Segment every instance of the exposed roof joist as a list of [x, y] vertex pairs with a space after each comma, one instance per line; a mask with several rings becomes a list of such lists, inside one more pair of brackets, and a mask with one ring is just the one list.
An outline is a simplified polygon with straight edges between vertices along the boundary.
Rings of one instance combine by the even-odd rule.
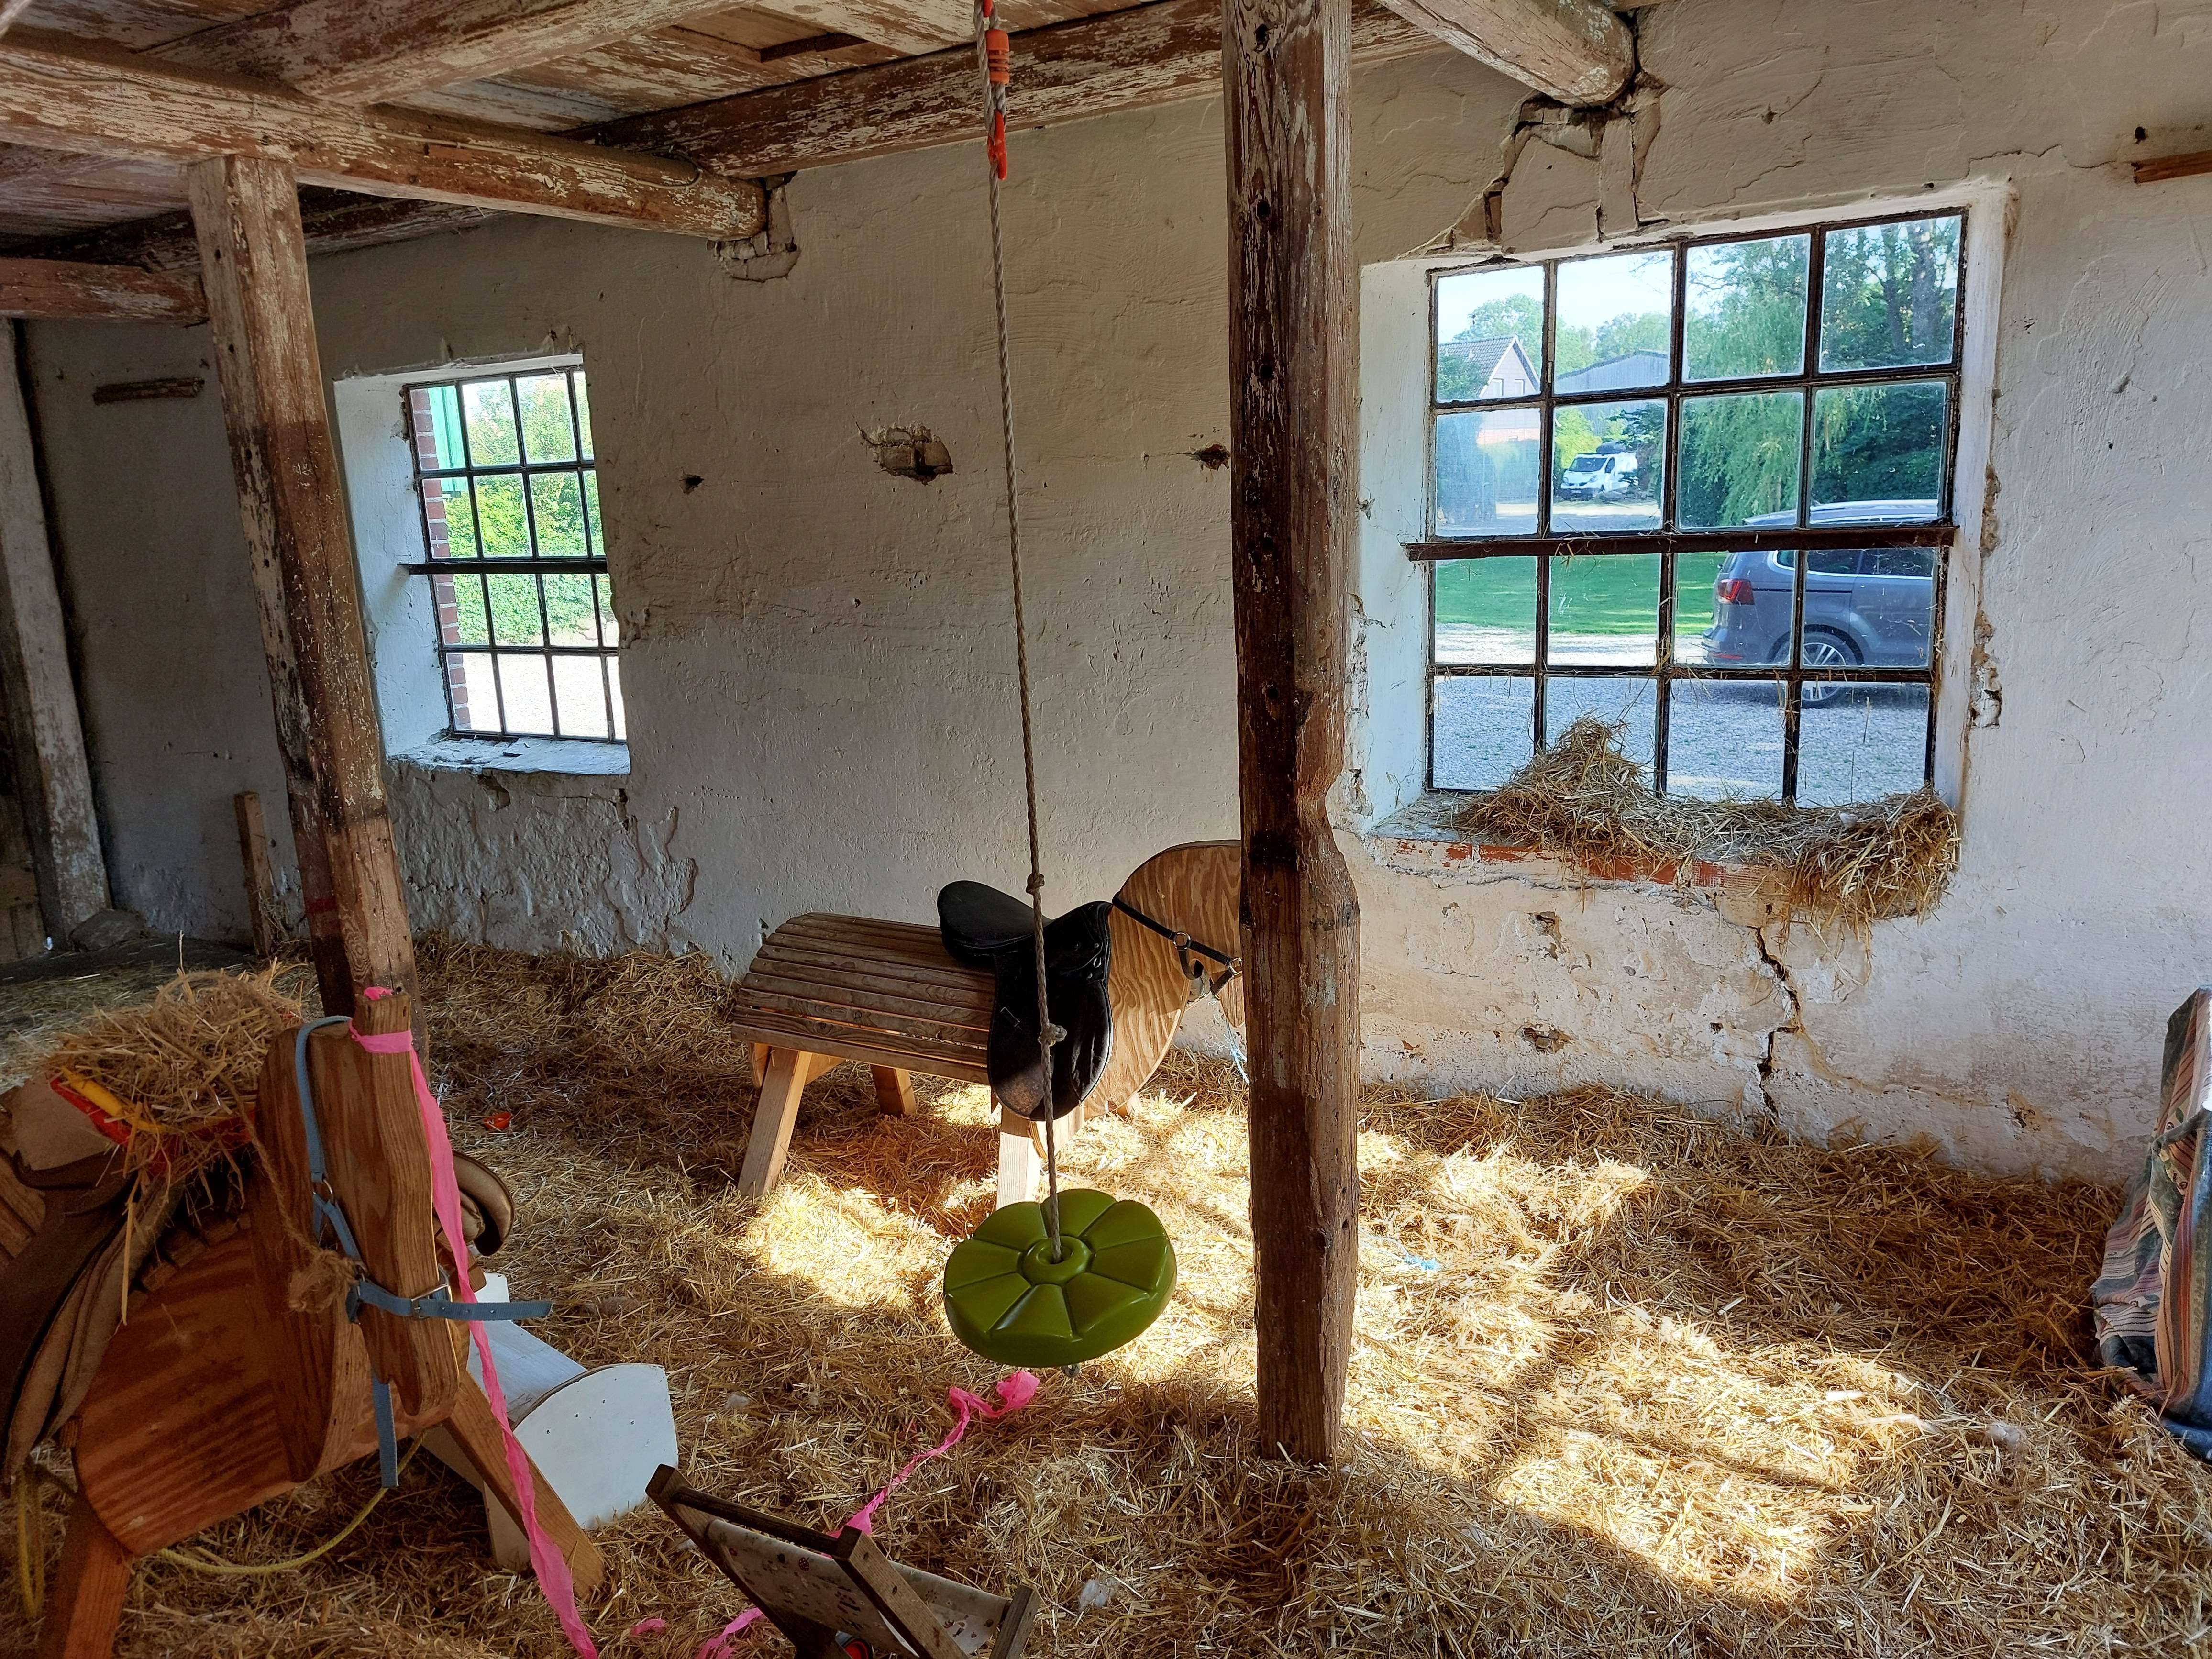
[[[17, 44], [0, 41], [0, 76], [16, 85], [0, 94], [0, 137], [54, 148], [177, 155], [206, 155], [252, 135], [292, 159], [304, 179], [368, 194], [416, 198], [416, 203], [309, 202], [305, 220], [312, 249], [394, 240], [478, 220], [485, 210], [544, 212], [637, 223], [634, 216], [574, 210], [574, 191], [487, 185], [474, 174], [522, 166], [513, 147], [542, 144], [556, 171], [610, 163], [632, 185], [668, 196], [751, 191], [734, 180], [963, 142], [977, 133], [974, 58], [964, 40], [938, 51], [577, 130], [563, 141], [377, 110], [351, 118], [414, 155], [402, 166], [372, 145], [333, 164], [323, 134], [300, 130], [335, 113], [310, 100], [265, 87], [248, 94], [230, 83], [195, 112], [174, 111], [161, 149], [118, 106], [143, 100], [71, 90], [105, 112], [96, 143], [67, 131], [86, 124], [83, 107], [60, 110], [9, 61]], [[416, 86], [471, 52], [472, 72], [491, 73], [492, 14], [506, 8], [505, 51], [535, 53], [558, 27], [604, 28], [619, 4], [629, 29], [657, 27], [696, 0], [556, 0], [514, 15], [517, 0], [449, 0], [442, 18], [430, 18], [425, 0], [405, 0], [372, 28], [353, 15], [359, 0], [301, 0], [287, 10], [209, 30], [161, 50], [172, 59], [205, 55], [316, 86], [395, 94], [375, 65], [411, 51], [445, 67], [408, 70]], [[1158, 0], [1153, 3], [1027, 31], [1017, 37], [1013, 117], [1035, 127], [1219, 92], [1220, 21], [1218, 0]], [[1452, 44], [1566, 102], [1596, 104], [1617, 96], [1634, 72], [1633, 34], [1598, 0], [1390, 0], [1395, 10], [1355, 0], [1352, 30], [1354, 61], [1372, 62]], [[880, 40], [901, 16], [913, 30], [965, 33], [951, 0], [783, 0], [780, 11], [860, 39]], [[174, 216], [57, 241], [55, 247], [160, 265], [185, 266], [195, 255]], [[725, 238], [750, 234], [760, 213], [757, 191], [699, 210], [696, 203], [659, 227]], [[284, 120], [259, 134], [239, 100], [264, 99]], [[156, 69], [136, 61], [150, 82], [189, 71]], [[708, 171], [692, 185], [690, 167], [656, 157], [677, 154]], [[281, 63], [269, 54], [280, 39], [297, 55]], [[62, 49], [41, 40], [32, 49], [54, 58]], [[496, 131], [489, 143], [456, 134]], [[637, 153], [619, 160], [602, 145]]]
[[[569, 137], [684, 155], [726, 176], [753, 177], [976, 140], [980, 131], [974, 55], [963, 46], [581, 130]], [[1055, 125], [1125, 109], [1219, 94], [1220, 17], [1218, 0], [1158, 0], [1156, 3], [1024, 32], [1016, 36], [1015, 122], [1026, 128]], [[303, 219], [311, 253], [398, 240], [483, 222], [483, 210], [430, 204], [303, 198]], [[181, 270], [198, 259], [188, 218], [174, 214], [43, 243], [40, 252]], [[1355, 63], [1371, 63], [1437, 50], [1437, 40], [1371, 0], [1353, 0], [1352, 46]]]
[[[963, 47], [589, 127], [575, 135], [600, 142], [679, 153], [735, 176], [754, 176], [808, 168], [981, 138], [977, 73], [972, 50]], [[1221, 81], [1220, 0], [1160, 0], [1154, 3], [1024, 32], [1014, 38], [1016, 76], [1010, 100], [1011, 121], [1021, 128], [1055, 125], [1121, 110], [1219, 94]], [[1433, 49], [1437, 40], [1379, 5], [1355, 0], [1351, 33], [1354, 62], [1373, 62]]]
[[1564, 104], [1582, 108], [1609, 103], [1626, 89], [1636, 70], [1635, 36], [1617, 13], [1595, 0], [1383, 0], [1392, 9], [1455, 49]]
[[391, 0], [391, 3], [365, 4], [362, 0], [295, 0], [295, 3], [207, 28], [155, 49], [150, 55], [176, 64], [228, 70], [287, 85], [318, 99], [356, 106], [404, 100], [410, 94], [478, 79], [590, 50], [728, 7], [728, 0], [544, 0], [532, 6], [512, 0]]
[[724, 239], [752, 235], [763, 222], [763, 202], [758, 185], [664, 157], [506, 128], [380, 110], [351, 112], [278, 87], [151, 62], [142, 57], [19, 32], [0, 41], [0, 137], [26, 145], [83, 154], [185, 161], [228, 155], [283, 160], [305, 180], [356, 191]]
[[190, 323], [205, 320], [205, 302], [199, 282], [192, 276], [155, 273], [131, 267], [21, 258], [0, 258], [0, 317], [46, 319], [106, 319]]

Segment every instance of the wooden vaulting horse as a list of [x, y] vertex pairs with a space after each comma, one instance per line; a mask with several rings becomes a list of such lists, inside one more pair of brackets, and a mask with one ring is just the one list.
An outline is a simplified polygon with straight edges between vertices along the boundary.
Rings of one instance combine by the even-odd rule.
[[[872, 1066], [880, 1103], [902, 1115], [914, 1110], [909, 1073], [989, 1084], [985, 1052], [994, 1006], [992, 973], [958, 963], [946, 951], [938, 927], [811, 912], [782, 924], [765, 941], [737, 991], [735, 1024], [753, 1040], [761, 1095], [739, 1188], [758, 1197], [779, 1179], [805, 1084], [843, 1060]], [[1110, 919], [1111, 957], [1108, 991], [1113, 1018], [1113, 1050], [1085, 1106], [1060, 1121], [1063, 1131], [1078, 1128], [1084, 1115], [1125, 1103], [1147, 1083], [1172, 1041], [1194, 993], [1192, 969], [1204, 970], [1232, 1025], [1243, 1026], [1242, 983], [1205, 955], [1177, 946], [1176, 933], [1226, 957], [1241, 953], [1239, 842], [1225, 841], [1181, 844], [1150, 858], [1124, 882]], [[998, 1203], [1027, 1201], [1034, 1194], [1041, 1156], [1037, 1124], [1002, 1110]]]
[[[319, 1301], [296, 1294], [313, 1257], [310, 1180], [290, 1033], [274, 1043], [258, 1085], [257, 1157], [244, 1212], [156, 1289], [133, 1299], [64, 1439], [74, 1446], [77, 1491], [38, 1650], [42, 1659], [106, 1659], [112, 1650], [134, 1561], [379, 1449], [370, 1395], [371, 1367], [392, 1386], [398, 1436], [444, 1425], [501, 1506], [518, 1515], [514, 1485], [493, 1409], [465, 1363], [460, 1325], [363, 1310], [357, 1323], [347, 1318], [342, 1295]], [[326, 1030], [309, 1039], [307, 1066], [331, 1161], [329, 1187], [355, 1227], [370, 1277], [412, 1297], [438, 1289], [448, 1276], [434, 1232], [431, 1164], [406, 1056], [370, 1054], [345, 1034]], [[601, 1582], [601, 1558], [549, 1483], [532, 1468], [538, 1519], [584, 1591]], [[389, 1036], [410, 1030], [409, 1000], [396, 995], [365, 1004], [356, 1022], [364, 1035]]]

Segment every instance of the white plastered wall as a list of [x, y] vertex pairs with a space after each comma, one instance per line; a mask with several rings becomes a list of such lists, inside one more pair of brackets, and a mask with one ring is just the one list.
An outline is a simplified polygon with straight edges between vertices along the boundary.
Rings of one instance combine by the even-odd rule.
[[[1421, 733], [1392, 709], [1422, 672], [1396, 543], [1419, 518], [1380, 406], [1419, 394], [1376, 341], [1411, 311], [1407, 265], [1370, 270], [1363, 325], [1370, 374], [1352, 769], [1340, 795], [1364, 915], [1364, 1027], [1371, 1074], [1517, 1091], [1606, 1079], [1826, 1133], [1922, 1138], [1983, 1167], [2114, 1176], [2148, 1120], [2164, 1013], [2212, 969], [2212, 870], [2194, 849], [2212, 793], [2212, 655], [2204, 641], [2212, 524], [2203, 437], [2212, 419], [2212, 179], [2136, 187], [2126, 159], [2212, 143], [2212, 3], [1671, 0], [1643, 14], [1644, 64], [1667, 88], [1637, 203], [1645, 218], [1679, 228], [1978, 189], [2012, 218], [1996, 330], [1988, 502], [1948, 641], [1962, 678], [1948, 748], [1966, 824], [1960, 876], [1935, 915], [1838, 939], [1777, 927], [1725, 896], [1577, 882], [1548, 866], [1455, 860], [1354, 833], [1419, 784]], [[733, 282], [697, 244], [535, 221], [319, 261], [313, 273], [325, 367], [335, 379], [483, 357], [580, 351], [591, 376], [633, 739], [627, 775], [561, 778], [398, 769], [393, 796], [419, 920], [507, 944], [700, 946], [741, 966], [764, 927], [809, 907], [925, 918], [939, 883], [970, 875], [1018, 887], [1024, 863], [979, 158], [965, 148], [801, 174], [790, 188], [799, 263], [775, 283]], [[1194, 453], [1226, 440], [1224, 231], [1218, 108], [1196, 103], [1017, 135], [1008, 217], [1048, 848], [1055, 905], [1107, 893], [1150, 851], [1236, 824], [1226, 477]], [[73, 591], [119, 896], [167, 926], [216, 933], [240, 926], [234, 854], [210, 832], [244, 781], [278, 799], [252, 617], [211, 397], [125, 431], [88, 390], [204, 354], [204, 334], [100, 325], [33, 330], [40, 406]], [[1469, 62], [1437, 53], [1356, 76], [1356, 234], [1364, 265], [1391, 266], [1459, 218], [1491, 177], [1522, 89]], [[1588, 246], [1595, 235], [1597, 166], [1534, 145], [1504, 198], [1507, 242], [1527, 252]], [[879, 471], [861, 431], [919, 422], [946, 439], [957, 470], [926, 485]], [[179, 753], [178, 732], [202, 732], [231, 763]], [[182, 629], [167, 596], [189, 590], [210, 611]]]

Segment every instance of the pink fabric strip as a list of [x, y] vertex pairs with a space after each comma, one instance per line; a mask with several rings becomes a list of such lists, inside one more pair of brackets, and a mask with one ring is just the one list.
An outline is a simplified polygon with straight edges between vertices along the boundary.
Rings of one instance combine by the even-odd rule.
[[[530, 1558], [542, 1591], [574, 1650], [586, 1659], [598, 1659], [597, 1650], [577, 1611], [572, 1576], [564, 1557], [549, 1540], [538, 1522], [531, 1466], [514, 1435], [484, 1323], [475, 1320], [468, 1325], [482, 1367], [483, 1388], [501, 1435], [507, 1464], [514, 1484]], [[373, 1054], [408, 1054], [432, 1170], [434, 1210], [455, 1268], [450, 1295], [455, 1302], [468, 1303], [477, 1300], [469, 1281], [460, 1196], [443, 1111], [429, 1088], [410, 1032], [367, 1035], [356, 1029], [353, 1039]], [[362, 993], [365, 1000], [376, 1000], [392, 993], [374, 986]]]
[[[963, 1437], [974, 1416], [990, 1421], [1013, 1413], [1030, 1404], [1039, 1389], [1039, 1378], [1024, 1370], [1000, 1380], [994, 1390], [1001, 1403], [994, 1407], [973, 1393], [955, 1384], [948, 1389], [948, 1402], [957, 1415], [953, 1426], [939, 1443], [915, 1455], [866, 1504], [843, 1523], [872, 1536], [875, 1512], [925, 1462], [945, 1455]], [[727, 1659], [736, 1638], [765, 1615], [756, 1607], [740, 1614], [701, 1647], [696, 1659]]]

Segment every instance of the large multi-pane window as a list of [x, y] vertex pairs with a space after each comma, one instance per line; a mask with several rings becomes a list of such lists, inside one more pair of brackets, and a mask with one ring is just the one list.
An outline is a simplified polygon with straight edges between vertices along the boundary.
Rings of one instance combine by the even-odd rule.
[[1430, 786], [1468, 790], [1494, 787], [1584, 714], [1621, 726], [1625, 747], [1661, 792], [1838, 805], [1918, 786], [1932, 775], [1945, 551], [1952, 538], [1952, 472], [1960, 394], [1961, 214], [1946, 213], [1771, 234], [1705, 238], [1589, 258], [1442, 272], [1433, 278], [1432, 469], [1428, 538], [1408, 550], [1432, 568]]
[[615, 619], [606, 572], [586, 380], [580, 367], [453, 380], [407, 387], [405, 403], [428, 556], [404, 568], [430, 583], [435, 611], [438, 659], [454, 733], [504, 738], [538, 735], [615, 741], [626, 737]]

